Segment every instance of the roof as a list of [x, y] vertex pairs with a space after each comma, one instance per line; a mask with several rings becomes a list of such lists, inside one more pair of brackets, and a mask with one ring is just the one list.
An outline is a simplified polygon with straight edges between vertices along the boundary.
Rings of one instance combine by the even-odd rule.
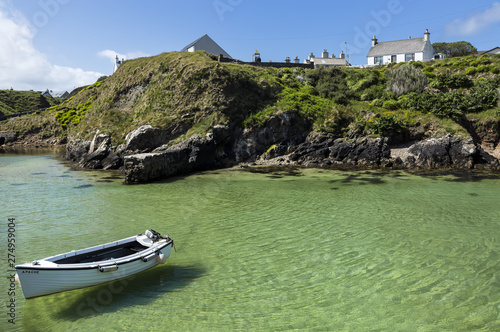
[[483, 54], [500, 54], [500, 47], [496, 47], [490, 50], [484, 51], [480, 51], [476, 52], [480, 55]]
[[47, 89], [46, 91], [41, 94], [44, 96], [49, 96], [55, 98], [68, 98], [66, 97], [70, 94], [66, 91], [57, 91], [49, 90]]
[[229, 58], [233, 58], [223, 49], [214, 41], [206, 34], [205, 35], [196, 40], [184, 47], [181, 51], [182, 52], [188, 52], [194, 45], [195, 51], [202, 50], [206, 51], [208, 53], [216, 55], [222, 54], [224, 57]]
[[397, 54], [407, 54], [412, 53], [423, 52], [425, 47], [426, 43], [423, 38], [413, 38], [411, 39], [399, 40], [393, 41], [381, 42], [372, 47], [368, 53], [368, 57], [388, 55]]
[[316, 67], [317, 66], [334, 65], [341, 66], [345, 66], [346, 64], [346, 60], [341, 58], [312, 58], [311, 61], [313, 61]]

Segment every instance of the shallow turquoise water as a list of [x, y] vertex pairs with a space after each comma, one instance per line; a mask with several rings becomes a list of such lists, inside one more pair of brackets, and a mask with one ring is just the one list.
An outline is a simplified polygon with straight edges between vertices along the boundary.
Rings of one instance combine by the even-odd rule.
[[[136, 186], [123, 185], [121, 178], [105, 172], [73, 171], [52, 156], [53, 155], [0, 155], [0, 187], [2, 194], [1, 230], [2, 269], [7, 276], [7, 219], [16, 218], [16, 259], [19, 263], [140, 233], [149, 228], [168, 234], [175, 240], [176, 250], [164, 265], [119, 282], [25, 301], [18, 285], [16, 292], [16, 325], [9, 324], [3, 311], [0, 330], [49, 331], [169, 330], [174, 331], [304, 331], [441, 331], [500, 330], [500, 223], [499, 176], [466, 176], [452, 175], [419, 176], [401, 172], [353, 172], [300, 170], [292, 174], [261, 174], [230, 170], [203, 173], [152, 184]], [[2, 278], [0, 292], [3, 303], [10, 300], [6, 278]]]

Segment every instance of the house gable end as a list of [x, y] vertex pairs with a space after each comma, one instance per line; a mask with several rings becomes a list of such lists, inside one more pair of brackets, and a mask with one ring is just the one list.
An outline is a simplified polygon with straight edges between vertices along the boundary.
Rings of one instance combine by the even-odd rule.
[[184, 47], [180, 52], [191, 52], [201, 50], [203, 50], [210, 54], [217, 55], [221, 54], [227, 58], [233, 58], [206, 34], [205, 35]]

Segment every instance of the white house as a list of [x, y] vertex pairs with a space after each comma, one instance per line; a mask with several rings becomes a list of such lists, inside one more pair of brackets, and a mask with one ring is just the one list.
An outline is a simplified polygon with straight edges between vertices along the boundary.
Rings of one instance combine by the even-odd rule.
[[210, 54], [217, 55], [222, 54], [223, 57], [232, 59], [233, 58], [214, 41], [206, 34], [193, 42], [189, 44], [180, 51], [183, 52], [193, 52], [201, 50], [205, 51]]
[[64, 99], [68, 97], [69, 95], [70, 94], [66, 91], [55, 91], [47, 89], [45, 92], [41, 93], [43, 96], [48, 97], [52, 97], [58, 99]]
[[500, 47], [496, 47], [492, 49], [487, 51], [479, 51], [478, 53], [479, 55], [486, 54], [500, 54]]
[[328, 52], [325, 48], [322, 53], [321, 57], [315, 57], [313, 53], [310, 54], [308, 58], [303, 63], [313, 63], [315, 68], [330, 68], [340, 66], [351, 66], [346, 60], [344, 52], [342, 50], [338, 59], [333, 53], [330, 58]]
[[367, 65], [383, 65], [395, 62], [398, 63], [412, 61], [428, 61], [441, 58], [443, 56], [436, 53], [430, 41], [430, 34], [427, 29], [423, 38], [413, 38], [409, 37], [409, 39], [383, 42], [379, 43], [375, 36], [372, 38], [372, 46], [367, 56]]

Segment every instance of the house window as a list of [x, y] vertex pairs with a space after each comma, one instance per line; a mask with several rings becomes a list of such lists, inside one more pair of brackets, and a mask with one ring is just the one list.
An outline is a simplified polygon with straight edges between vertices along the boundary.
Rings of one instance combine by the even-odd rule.
[[415, 59], [415, 54], [413, 53], [411, 54], [406, 54], [405, 56], [405, 60], [406, 62], [410, 61], [414, 61]]
[[392, 63], [397, 62], [397, 56], [395, 55], [391, 55], [391, 61]]
[[382, 64], [383, 62], [383, 57], [381, 56], [377, 56], [375, 57], [374, 58], [374, 64]]

